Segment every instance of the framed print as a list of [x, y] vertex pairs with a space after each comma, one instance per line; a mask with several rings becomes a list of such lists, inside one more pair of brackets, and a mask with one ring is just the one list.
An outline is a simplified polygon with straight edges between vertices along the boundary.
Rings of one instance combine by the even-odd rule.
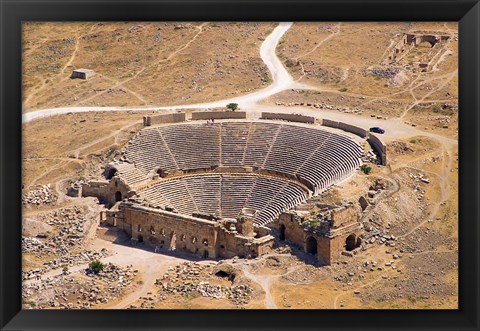
[[37, 1], [33, 2], [2, 1], [2, 59], [1, 234], [1, 330], [38, 329], [338, 329], [478, 329], [478, 250], [479, 8], [477, 1], [379, 2], [268, 1], [190, 2]]

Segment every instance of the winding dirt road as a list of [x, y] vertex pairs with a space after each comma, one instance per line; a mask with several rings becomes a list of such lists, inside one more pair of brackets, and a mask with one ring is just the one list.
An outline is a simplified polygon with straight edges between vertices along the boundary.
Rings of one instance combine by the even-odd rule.
[[340, 121], [352, 122], [361, 127], [367, 129], [372, 126], [382, 126], [387, 132], [382, 138], [385, 142], [395, 139], [419, 135], [429, 136], [451, 146], [458, 144], [457, 140], [426, 132], [404, 124], [401, 119], [393, 118], [386, 120], [381, 120], [361, 117], [357, 115], [325, 111], [300, 107], [286, 107], [262, 104], [261, 102], [271, 96], [289, 89], [323, 90], [318, 88], [295, 81], [282, 64], [276, 54], [276, 48], [283, 35], [289, 30], [293, 23], [289, 22], [281, 22], [272, 32], [261, 45], [260, 56], [268, 68], [273, 79], [273, 83], [267, 87], [258, 91], [238, 97], [205, 103], [170, 106], [148, 107], [75, 107], [53, 108], [33, 111], [23, 114], [22, 119], [23, 123], [27, 123], [37, 119], [61, 114], [87, 112], [122, 111], [148, 111], [190, 109], [205, 109], [219, 107], [224, 107], [227, 103], [234, 102], [239, 104], [241, 108], [251, 116], [259, 117], [261, 112], [297, 113], [325, 118]]
[[281, 38], [292, 25], [294, 23], [280, 23], [265, 40], [262, 44], [260, 50], [260, 56], [269, 69], [274, 82], [267, 87], [258, 91], [242, 96], [234, 98], [199, 104], [192, 104], [173, 106], [149, 107], [75, 107], [53, 108], [33, 111], [23, 114], [22, 119], [23, 123], [27, 123], [33, 120], [60, 114], [84, 112], [121, 111], [141, 111], [164, 110], [189, 109], [198, 108], [202, 109], [218, 107], [224, 107], [227, 103], [234, 102], [242, 105], [242, 108], [248, 108], [273, 95], [286, 89], [295, 88], [311, 89], [312, 87], [304, 84], [296, 83], [284, 67], [276, 55], [276, 47]]

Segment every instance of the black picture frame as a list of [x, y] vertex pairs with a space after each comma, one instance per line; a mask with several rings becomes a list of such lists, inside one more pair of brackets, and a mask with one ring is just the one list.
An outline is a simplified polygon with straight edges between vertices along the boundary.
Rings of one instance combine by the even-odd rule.
[[[466, 0], [379, 1], [373, 0], [360, 1], [348, 0], [333, 1], [283, 0], [234, 0], [230, 1], [210, 0], [150, 0], [91, 1], [87, 0], [64, 1], [48, 0], [0, 0], [1, 24], [1, 45], [0, 178], [0, 233], [1, 237], [0, 302], [0, 326], [2, 330], [95, 330], [116, 329], [120, 330], [142, 329], [175, 330], [248, 330], [345, 329], [368, 330], [390, 329], [479, 330], [480, 325], [479, 308], [479, 191], [480, 109], [479, 105], [480, 39], [480, 5], [478, 1]], [[91, 310], [75, 311], [69, 310], [21, 310], [21, 134], [22, 130], [21, 109], [21, 22], [26, 21], [184, 21], [459, 21], [459, 260], [459, 310], [287, 310]]]

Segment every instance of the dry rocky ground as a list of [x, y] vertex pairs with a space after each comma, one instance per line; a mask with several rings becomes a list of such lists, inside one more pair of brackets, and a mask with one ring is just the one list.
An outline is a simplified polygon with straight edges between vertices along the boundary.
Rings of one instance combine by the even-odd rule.
[[[345, 23], [296, 23], [283, 37], [277, 48], [277, 53], [296, 81], [314, 86], [315, 90], [301, 90], [285, 91], [271, 97], [269, 102], [285, 105], [295, 106], [299, 105], [328, 110], [372, 116], [399, 117], [423, 130], [427, 130], [450, 137], [458, 134], [458, 29], [456, 23]], [[410, 32], [418, 32], [449, 35], [450, 39], [433, 49], [428, 45], [421, 45], [415, 48], [399, 61], [385, 61], [389, 49], [398, 42], [403, 35]], [[430, 63], [428, 70], [420, 68], [419, 63]]]
[[[171, 105], [218, 100], [243, 94], [262, 87], [270, 81], [268, 70], [260, 58], [258, 51], [261, 43], [276, 25], [272, 23], [183, 23], [140, 22], [132, 23], [24, 23], [23, 28], [23, 61], [24, 111], [56, 107], [77, 106], [128, 106]], [[71, 71], [80, 68], [93, 69], [97, 75], [88, 80], [70, 79]]]
[[[391, 137], [387, 145], [389, 166], [384, 167], [369, 163], [373, 171], [368, 175], [360, 173], [329, 190], [312, 203], [338, 204], [345, 200], [356, 201], [366, 195], [369, 205], [362, 215], [365, 231], [362, 249], [330, 266], [321, 266], [297, 248], [280, 245], [271, 255], [252, 260], [199, 261], [165, 252], [156, 255], [150, 246], [130, 247], [127, 238], [112, 228], [105, 228], [97, 223], [101, 206], [92, 198], [70, 198], [65, 193], [72, 183], [83, 181], [101, 169], [141, 127], [141, 118], [149, 112], [125, 112], [68, 114], [30, 122], [23, 125], [23, 249], [24, 307], [56, 309], [83, 308], [338, 308], [458, 308], [458, 280], [458, 148], [448, 138], [456, 139], [458, 124], [456, 73], [456, 26], [425, 23], [422, 27], [414, 24], [295, 23], [276, 50], [296, 80], [314, 85], [314, 90], [288, 90], [274, 96], [266, 102], [350, 114], [354, 123], [356, 116], [398, 118], [419, 131], [410, 137]], [[262, 79], [267, 71], [257, 54], [261, 41], [273, 28], [275, 24], [227, 24], [223, 29], [213, 24], [182, 23], [168, 24], [72, 24], [69, 29], [43, 23], [25, 26], [24, 82], [26, 111], [43, 108], [70, 105], [139, 105], [196, 102], [223, 98], [262, 87], [269, 79]], [[396, 80], [381, 61], [386, 49], [398, 34], [413, 30], [440, 30], [453, 36], [447, 47], [452, 52], [431, 72], [413, 71], [400, 63], [406, 80]], [[91, 67], [100, 74], [90, 81], [68, 79], [72, 68]], [[103, 261], [107, 268], [98, 275], [87, 274], [88, 263], [96, 259]], [[143, 47], [141, 59], [133, 50]], [[228, 81], [228, 75], [244, 78]], [[154, 84], [156, 79], [164, 79], [165, 84]]]

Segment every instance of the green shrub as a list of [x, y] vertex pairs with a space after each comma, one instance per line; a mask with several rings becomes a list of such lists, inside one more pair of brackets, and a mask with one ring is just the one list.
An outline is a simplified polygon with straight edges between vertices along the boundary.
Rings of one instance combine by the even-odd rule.
[[269, 76], [267, 75], [266, 75], [262, 78], [262, 82], [268, 83], [272, 81], [271, 80]]
[[97, 260], [93, 260], [89, 265], [89, 269], [95, 274], [97, 274], [103, 270], [104, 266], [104, 265], [101, 261]]
[[230, 103], [226, 105], [226, 108], [231, 110], [234, 111], [237, 109], [238, 109], [238, 103]]
[[346, 92], [347, 90], [347, 88], [345, 87], [343, 87], [338, 90], [341, 92]]
[[369, 166], [365, 164], [363, 164], [360, 168], [363, 173], [367, 175], [371, 172], [372, 168]]
[[285, 63], [286, 67], [290, 68], [296, 65], [295, 64], [292, 60], [291, 60], [289, 59], [285, 61]]

